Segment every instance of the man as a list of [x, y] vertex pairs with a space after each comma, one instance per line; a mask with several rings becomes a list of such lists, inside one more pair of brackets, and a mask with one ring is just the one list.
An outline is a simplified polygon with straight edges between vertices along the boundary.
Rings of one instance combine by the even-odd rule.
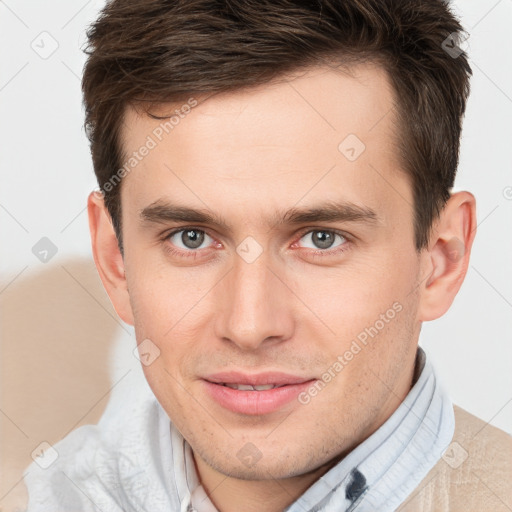
[[142, 367], [152, 393], [141, 395], [94, 426], [80, 427], [55, 446], [61, 456], [49, 469], [28, 472], [29, 511], [276, 511], [508, 510], [512, 504], [507, 486], [510, 475], [510, 437], [451, 404], [418, 342], [422, 322], [439, 318], [448, 310], [464, 279], [476, 228], [475, 199], [469, 192], [452, 193], [470, 72], [465, 54], [457, 47], [459, 24], [442, 1], [208, 1], [111, 1], [89, 32], [89, 56], [83, 79], [86, 125], [100, 190], [90, 194], [88, 205], [94, 259], [104, 285], [119, 316], [135, 328]]

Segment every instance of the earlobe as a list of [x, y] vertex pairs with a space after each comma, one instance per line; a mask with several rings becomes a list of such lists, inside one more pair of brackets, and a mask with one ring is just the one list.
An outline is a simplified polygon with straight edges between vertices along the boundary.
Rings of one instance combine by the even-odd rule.
[[428, 273], [428, 277], [421, 286], [420, 314], [419, 321], [425, 321], [432, 320], [440, 317], [449, 309], [464, 280], [468, 268], [471, 249], [476, 232], [476, 200], [471, 193], [465, 191], [452, 194], [445, 205], [438, 220], [433, 228], [429, 247], [423, 257], [424, 265]]
[[113, 225], [102, 196], [99, 192], [94, 191], [89, 194], [87, 206], [93, 256], [100, 277], [115, 310], [122, 320], [133, 326], [133, 316], [130, 303], [123, 258], [118, 246], [118, 242]]

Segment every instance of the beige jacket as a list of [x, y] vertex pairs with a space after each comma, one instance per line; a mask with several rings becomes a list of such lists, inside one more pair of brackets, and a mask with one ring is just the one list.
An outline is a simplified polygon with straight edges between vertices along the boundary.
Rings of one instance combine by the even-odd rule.
[[452, 442], [440, 460], [432, 469], [409, 497], [397, 510], [401, 512], [512, 512], [512, 436], [503, 431], [488, 424], [457, 406], [454, 406], [455, 418], [455, 430]]

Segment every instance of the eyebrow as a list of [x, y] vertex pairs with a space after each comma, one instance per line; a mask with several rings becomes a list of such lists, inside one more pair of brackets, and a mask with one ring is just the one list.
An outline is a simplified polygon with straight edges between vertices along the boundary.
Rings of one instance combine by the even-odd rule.
[[[380, 220], [376, 212], [370, 208], [344, 202], [328, 201], [315, 206], [299, 208], [293, 207], [283, 212], [278, 212], [268, 217], [266, 221], [269, 226], [282, 225], [286, 224], [293, 225], [315, 222], [354, 222], [372, 224], [377, 224]], [[222, 216], [217, 216], [207, 209], [196, 209], [172, 203], [164, 199], [158, 199], [140, 211], [140, 219], [143, 224], [149, 223], [162, 224], [170, 222], [184, 222], [216, 225], [228, 232], [230, 226]]]

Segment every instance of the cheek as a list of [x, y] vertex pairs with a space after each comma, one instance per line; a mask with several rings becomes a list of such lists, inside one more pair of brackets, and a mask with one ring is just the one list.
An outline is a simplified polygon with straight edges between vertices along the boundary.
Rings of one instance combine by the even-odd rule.
[[[407, 372], [416, 350], [416, 336], [414, 319], [416, 308], [415, 301], [410, 299], [406, 305], [395, 303], [388, 309], [382, 311], [387, 322], [378, 316], [366, 323], [358, 320], [363, 327], [355, 327], [357, 334], [353, 336], [344, 336], [338, 343], [329, 345], [330, 353], [321, 380], [327, 383], [324, 390], [314, 393], [315, 397], [311, 399], [311, 411], [327, 410], [331, 412], [325, 420], [326, 425], [334, 418], [340, 429], [350, 437], [370, 426], [385, 403], [395, 402], [402, 393], [408, 376]], [[323, 422], [322, 415], [319, 421]]]
[[206, 274], [202, 274], [202, 286], [199, 285], [198, 279], [189, 270], [181, 268], [174, 268], [164, 262], [155, 261], [150, 264], [137, 264], [137, 257], [127, 261], [126, 272], [131, 304], [139, 334], [157, 339], [163, 339], [171, 334], [181, 319], [190, 313], [199, 302], [207, 287], [204, 280]]
[[157, 396], [163, 393], [169, 395], [179, 394], [182, 389], [180, 385], [184, 385], [194, 373], [194, 362], [203, 348], [202, 340], [208, 337], [205, 330], [208, 326], [205, 322], [205, 308], [211, 299], [204, 293], [213, 287], [207, 283], [207, 272], [197, 273], [195, 278], [188, 269], [173, 268], [168, 265], [155, 264], [150, 266], [133, 266], [133, 273], [128, 266], [127, 276], [130, 293], [130, 299], [135, 320], [134, 324], [137, 344], [150, 339], [149, 346], [159, 355], [153, 364], [143, 367], [147, 380]]
[[403, 309], [410, 302], [418, 270], [411, 261], [393, 264], [394, 256], [389, 256], [387, 261], [380, 255], [374, 258], [366, 257], [353, 264], [336, 268], [312, 268], [307, 272], [300, 273], [298, 278], [290, 279], [295, 292], [309, 311], [305, 318], [311, 318], [309, 322], [311, 329], [314, 322], [319, 331], [338, 342], [336, 349], [341, 349], [348, 343], [376, 323], [380, 331], [385, 321], [386, 330], [397, 314], [397, 309]]

